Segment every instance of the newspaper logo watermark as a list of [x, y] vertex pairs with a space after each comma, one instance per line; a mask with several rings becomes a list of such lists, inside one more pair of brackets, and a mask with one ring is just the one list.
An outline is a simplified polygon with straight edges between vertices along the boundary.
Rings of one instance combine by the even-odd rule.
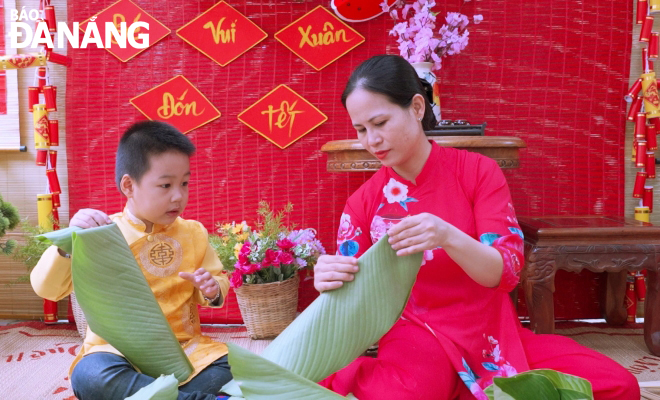
[[[134, 21], [130, 25], [125, 22], [123, 15], [115, 14], [112, 21], [106, 21], [103, 26], [105, 34], [103, 38], [96, 23], [96, 16], [90, 18], [84, 28], [82, 41], [80, 37], [81, 30], [79, 22], [72, 22], [72, 29], [64, 22], [57, 22], [57, 34], [54, 40], [49, 31], [48, 25], [41, 16], [39, 10], [33, 9], [26, 11], [24, 6], [20, 12], [15, 9], [11, 10], [10, 17], [9, 35], [11, 48], [31, 48], [36, 49], [43, 44], [48, 48], [66, 48], [67, 42], [74, 48], [86, 48], [92, 44], [99, 48], [108, 48], [116, 46], [123, 49], [130, 47], [138, 49], [144, 49], [149, 47], [149, 23], [142, 21]], [[33, 29], [33, 24], [24, 21], [36, 21], [40, 20]]]

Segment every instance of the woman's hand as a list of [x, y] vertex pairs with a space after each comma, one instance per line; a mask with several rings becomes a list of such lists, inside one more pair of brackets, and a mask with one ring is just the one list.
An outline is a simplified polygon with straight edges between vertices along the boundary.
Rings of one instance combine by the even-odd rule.
[[314, 287], [320, 292], [337, 289], [344, 285], [342, 283], [353, 281], [354, 274], [358, 272], [358, 266], [357, 259], [353, 257], [334, 255], [322, 255], [318, 260], [314, 268]]
[[112, 223], [112, 222], [108, 215], [99, 210], [86, 208], [88, 209], [80, 209], [70, 220], [69, 226], [76, 226], [85, 229], [107, 225]]
[[423, 213], [407, 217], [397, 224], [392, 227], [388, 230], [389, 242], [399, 256], [409, 255], [427, 250], [432, 250], [439, 247], [443, 247], [448, 240], [452, 235], [456, 228], [440, 218], [432, 214], [426, 213]]

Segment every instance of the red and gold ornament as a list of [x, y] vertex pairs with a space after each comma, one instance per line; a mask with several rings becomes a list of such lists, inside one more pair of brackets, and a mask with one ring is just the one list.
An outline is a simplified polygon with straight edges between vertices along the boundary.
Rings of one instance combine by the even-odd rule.
[[647, 173], [648, 178], [653, 179], [656, 177], [656, 173], [655, 154], [653, 151], [647, 151], [646, 154], [646, 162], [644, 167]]
[[630, 108], [628, 113], [627, 118], [630, 121], [634, 121], [637, 115], [641, 109], [643, 102], [643, 97], [642, 95], [638, 95], [633, 101]]
[[637, 4], [636, 21], [637, 24], [642, 24], [644, 21], [647, 15], [648, 11], [648, 7], [647, 0], [637, 0]]
[[636, 314], [637, 298], [635, 290], [635, 272], [628, 272], [626, 282], [626, 288], [625, 301], [627, 312], [627, 320], [630, 324], [635, 322]]
[[647, 176], [647, 173], [643, 171], [637, 171], [636, 177], [633, 190], [633, 197], [641, 199], [643, 196], [644, 189]]
[[653, 125], [646, 125], [646, 132], [647, 150], [657, 150], [657, 139], [656, 132], [657, 134], [656, 126], [652, 124]]
[[647, 118], [653, 118], [660, 117], [660, 98], [658, 94], [657, 82], [656, 81], [655, 72], [650, 72], [641, 75], [642, 81], [642, 88], [644, 99], [644, 105]]
[[653, 186], [645, 186], [644, 188], [644, 192], [642, 200], [642, 205], [646, 207], [648, 207], [650, 212], [653, 212]]
[[58, 120], [49, 120], [49, 131], [50, 145], [53, 146], [58, 146], [59, 144], [59, 125]]

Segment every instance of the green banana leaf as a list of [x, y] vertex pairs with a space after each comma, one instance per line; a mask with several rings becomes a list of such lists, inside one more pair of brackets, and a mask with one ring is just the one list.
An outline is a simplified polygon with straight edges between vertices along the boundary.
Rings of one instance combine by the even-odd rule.
[[[231, 366], [232, 374], [241, 377], [240, 385], [243, 389], [243, 394], [249, 399], [265, 399], [282, 400], [299, 399], [322, 400], [345, 399], [345, 398], [313, 382], [255, 354], [233, 343], [228, 343], [229, 353], [228, 359]], [[356, 399], [349, 394], [348, 399]]]
[[[76, 297], [92, 331], [104, 339], [119, 351], [144, 374], [154, 377], [173, 374], [179, 382], [185, 381], [193, 371], [193, 367], [179, 344], [120, 230], [115, 224], [95, 228], [73, 230], [69, 229], [44, 234], [43, 237], [72, 255], [72, 277]], [[65, 231], [69, 234], [70, 239], [66, 237]]]
[[38, 240], [57, 246], [68, 254], [72, 254], [72, 233], [83, 229], [75, 226], [72, 226], [65, 229], [48, 232], [48, 233], [36, 236]]
[[142, 388], [137, 392], [131, 396], [124, 400], [176, 400], [178, 396], [178, 380], [172, 375], [162, 375], [150, 384]]
[[[241, 396], [241, 390], [249, 394], [249, 399], [264, 399], [273, 397], [258, 395], [257, 383], [252, 378], [254, 368], [262, 368], [256, 359], [263, 358], [263, 363], [271, 362], [311, 382], [317, 382], [349, 364], [384, 335], [400, 317], [406, 304], [422, 261], [423, 253], [398, 257], [387, 241], [389, 236], [384, 236], [358, 259], [360, 270], [355, 276], [355, 280], [344, 284], [341, 288], [323, 293], [276, 338], [260, 356], [250, 357], [250, 362], [229, 352], [230, 362], [235, 380], [223, 387], [222, 391], [233, 396]], [[282, 376], [281, 371], [264, 367], [258, 379], [271, 381], [270, 375]], [[296, 380], [290, 376], [291, 383]]]
[[505, 378], [494, 378], [492, 385], [485, 389], [485, 393], [490, 400], [525, 400], [529, 399], [550, 400], [593, 400], [592, 388], [590, 382], [582, 378], [553, 370], [545, 369], [537, 369], [524, 372], [514, 376]]

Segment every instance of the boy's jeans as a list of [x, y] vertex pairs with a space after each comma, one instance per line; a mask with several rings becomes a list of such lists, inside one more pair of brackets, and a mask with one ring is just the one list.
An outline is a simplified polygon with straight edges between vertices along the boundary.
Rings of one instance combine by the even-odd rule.
[[[74, 368], [71, 379], [74, 393], [79, 400], [122, 400], [132, 395], [145, 386], [153, 382], [155, 378], [137, 372], [125, 358], [111, 353], [103, 352], [98, 352], [84, 356]], [[225, 383], [232, 379], [229, 365], [227, 360], [227, 356], [223, 356], [208, 366], [190, 381], [184, 385], [179, 387], [179, 392], [177, 400], [216, 400], [217, 394]]]

